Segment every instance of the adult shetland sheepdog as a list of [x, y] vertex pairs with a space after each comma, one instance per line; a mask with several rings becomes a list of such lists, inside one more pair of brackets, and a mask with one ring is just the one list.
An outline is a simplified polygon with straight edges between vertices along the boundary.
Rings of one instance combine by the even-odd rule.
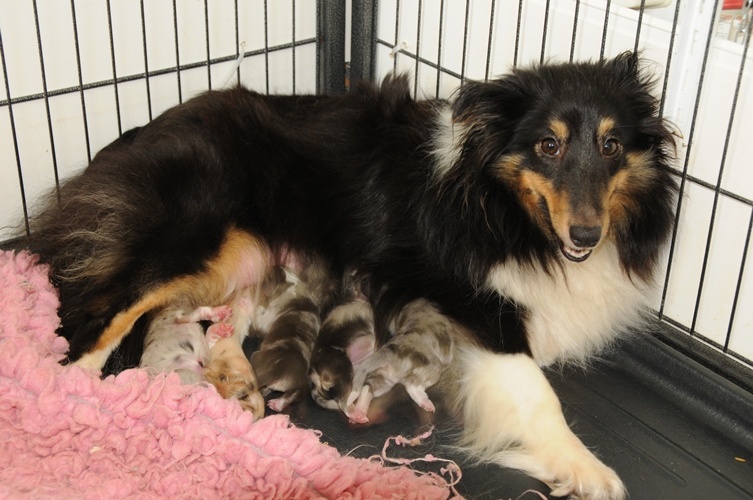
[[595, 63], [555, 64], [517, 70], [495, 81], [465, 83], [451, 101], [411, 99], [406, 77], [388, 77], [379, 88], [365, 85], [345, 96], [264, 96], [242, 88], [207, 93], [169, 110], [142, 128], [132, 130], [101, 151], [86, 170], [62, 186], [59, 204], [53, 200], [39, 218], [30, 245], [49, 265], [61, 297], [61, 334], [70, 340], [69, 360], [98, 370], [143, 314], [170, 304], [185, 307], [226, 304], [235, 291], [258, 284], [269, 266], [315, 254], [325, 257], [337, 272], [355, 268], [379, 293], [376, 320], [416, 298], [430, 299], [473, 336], [458, 343], [449, 380], [455, 387], [453, 404], [464, 421], [465, 443], [478, 457], [523, 470], [552, 486], [553, 494], [595, 498], [623, 498], [625, 489], [616, 474], [592, 455], [566, 425], [557, 399], [539, 367], [560, 362], [581, 362], [641, 316], [662, 244], [671, 228], [675, 185], [668, 169], [674, 138], [658, 113], [650, 82], [631, 53]]

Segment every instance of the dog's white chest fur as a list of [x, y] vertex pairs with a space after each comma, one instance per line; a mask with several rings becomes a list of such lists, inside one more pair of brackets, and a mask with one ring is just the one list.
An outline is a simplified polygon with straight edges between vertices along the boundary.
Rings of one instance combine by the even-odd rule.
[[615, 245], [607, 241], [597, 249], [587, 261], [580, 263], [565, 262], [563, 266], [553, 266], [549, 275], [538, 264], [524, 265], [511, 261], [494, 266], [489, 273], [488, 282], [491, 288], [525, 307], [529, 312], [526, 324], [529, 344], [534, 358], [541, 367], [559, 362], [585, 362], [590, 354], [605, 346], [622, 330], [641, 321], [642, 314], [651, 296], [652, 287], [637, 277], [630, 278], [621, 270]]

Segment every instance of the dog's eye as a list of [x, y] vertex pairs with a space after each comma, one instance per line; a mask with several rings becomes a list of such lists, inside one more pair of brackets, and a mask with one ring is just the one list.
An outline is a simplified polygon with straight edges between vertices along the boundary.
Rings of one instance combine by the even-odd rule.
[[604, 142], [602, 152], [603, 156], [612, 156], [616, 154], [620, 149], [620, 144], [618, 140], [611, 138], [613, 139], [608, 139]]
[[548, 156], [555, 157], [560, 154], [560, 147], [558, 141], [554, 138], [548, 137], [541, 140], [539, 144], [539, 148], [543, 154]]

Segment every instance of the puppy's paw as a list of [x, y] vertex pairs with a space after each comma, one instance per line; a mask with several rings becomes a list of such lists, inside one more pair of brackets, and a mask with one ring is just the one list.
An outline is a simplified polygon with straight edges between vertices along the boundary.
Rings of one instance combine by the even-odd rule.
[[432, 413], [434, 413], [436, 410], [435, 406], [427, 394], [423, 386], [412, 385], [410, 384], [405, 384], [406, 391], [413, 401], [426, 411]]
[[281, 412], [288, 406], [283, 398], [276, 398], [268, 401], [267, 403], [267, 407], [276, 412]]
[[364, 424], [369, 422], [368, 412], [373, 396], [371, 389], [368, 385], [363, 385], [360, 390], [354, 390], [347, 399], [344, 412], [350, 421], [357, 423]]
[[305, 390], [301, 388], [293, 388], [283, 392], [279, 397], [267, 401], [267, 407], [277, 412], [282, 412], [292, 404], [300, 401], [305, 393]]
[[265, 411], [265, 403], [262, 395], [258, 388], [256, 377], [249, 363], [243, 358], [233, 359], [216, 358], [212, 359], [206, 368], [205, 375], [208, 382], [215, 386], [220, 395], [225, 398], [238, 400], [242, 408], [253, 413], [255, 421], [264, 417]]
[[209, 318], [206, 319], [216, 323], [219, 322], [223, 322], [229, 319], [233, 314], [232, 308], [226, 305], [211, 308], [211, 313]]
[[203, 306], [189, 312], [180, 310], [175, 313], [175, 323], [193, 323], [201, 321], [210, 321], [215, 322], [224, 321], [230, 318], [233, 312], [229, 306], [224, 305], [216, 307]]
[[219, 340], [228, 338], [232, 336], [235, 330], [232, 324], [226, 323], [214, 323], [208, 327], [205, 336], [209, 347], [211, 350]]

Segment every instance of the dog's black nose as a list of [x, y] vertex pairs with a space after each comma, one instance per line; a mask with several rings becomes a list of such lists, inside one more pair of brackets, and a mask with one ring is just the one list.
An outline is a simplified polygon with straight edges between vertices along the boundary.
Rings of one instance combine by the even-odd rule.
[[580, 248], [590, 248], [597, 245], [601, 238], [601, 226], [570, 226], [570, 238], [573, 244]]

